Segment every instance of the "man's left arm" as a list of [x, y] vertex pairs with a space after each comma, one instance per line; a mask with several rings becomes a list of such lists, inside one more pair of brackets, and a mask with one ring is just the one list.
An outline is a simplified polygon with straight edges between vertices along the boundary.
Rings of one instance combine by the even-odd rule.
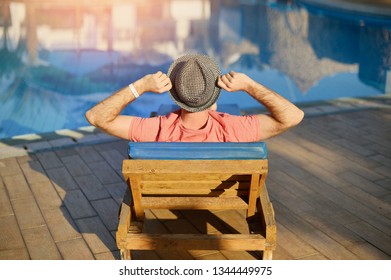
[[[111, 135], [128, 140], [128, 136], [129, 130], [133, 116], [119, 115], [127, 105], [133, 102], [136, 98], [129, 86], [126, 86], [104, 100], [102, 101], [86, 112], [85, 116], [89, 123], [94, 126]], [[141, 96], [146, 92], [162, 93], [168, 91], [172, 87], [171, 82], [167, 75], [159, 71], [158, 73], [147, 75], [133, 83], [135, 89], [139, 96]]]

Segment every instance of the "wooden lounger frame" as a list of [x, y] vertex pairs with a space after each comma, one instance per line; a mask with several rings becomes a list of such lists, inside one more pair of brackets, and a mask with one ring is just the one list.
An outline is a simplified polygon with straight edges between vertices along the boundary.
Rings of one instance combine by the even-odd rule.
[[[268, 159], [230, 160], [158, 160], [128, 159], [123, 161], [123, 175], [129, 187], [121, 206], [116, 240], [122, 259], [131, 259], [131, 250], [159, 250], [166, 249], [185, 250], [214, 250], [263, 251], [262, 259], [272, 259], [272, 253], [276, 246], [276, 226], [273, 208], [269, 198], [265, 183], [268, 171]], [[144, 233], [143, 228], [145, 216], [144, 209], [178, 209], [185, 210], [246, 209], [249, 230], [247, 234], [166, 234]]]

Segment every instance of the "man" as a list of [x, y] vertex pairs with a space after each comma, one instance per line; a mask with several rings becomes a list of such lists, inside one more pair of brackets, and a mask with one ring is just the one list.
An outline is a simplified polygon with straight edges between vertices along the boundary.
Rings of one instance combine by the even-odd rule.
[[[292, 103], [273, 91], [256, 82], [246, 75], [242, 73], [231, 72], [222, 76], [218, 66], [210, 57], [196, 54], [181, 56], [170, 67], [167, 75], [161, 72], [147, 75], [115, 93], [86, 112], [86, 117], [89, 122], [107, 133], [127, 140], [136, 141], [193, 142], [251, 142], [264, 140], [279, 134], [300, 123], [304, 116], [303, 112]], [[120, 115], [123, 109], [146, 92], [153, 92], [159, 94], [168, 91], [180, 109], [167, 115], [150, 118]], [[221, 89], [231, 92], [244, 91], [265, 106], [270, 113], [247, 116], [237, 116], [216, 112], [215, 108]]]

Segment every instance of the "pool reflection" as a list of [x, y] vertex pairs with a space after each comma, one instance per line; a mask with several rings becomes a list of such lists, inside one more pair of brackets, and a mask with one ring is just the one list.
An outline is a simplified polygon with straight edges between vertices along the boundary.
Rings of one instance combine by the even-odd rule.
[[[307, 102], [342, 97], [375, 95], [390, 92], [391, 84], [391, 19], [359, 14], [344, 16], [343, 12], [305, 5], [300, 1], [215, 1], [199, 0], [129, 1], [119, 0], [108, 3], [100, 1], [93, 7], [86, 1], [6, 1], [0, 2], [0, 138], [27, 133], [52, 131], [63, 128], [76, 128], [87, 124], [84, 118], [85, 110], [115, 90], [148, 73], [167, 70], [171, 62], [185, 52], [196, 52], [208, 54], [215, 58], [224, 72], [231, 70], [244, 72], [295, 102]], [[147, 116], [162, 104], [172, 102], [166, 93], [162, 96], [147, 94], [126, 109], [126, 113]], [[243, 110], [261, 106], [246, 95], [223, 93], [219, 103], [238, 103]]]

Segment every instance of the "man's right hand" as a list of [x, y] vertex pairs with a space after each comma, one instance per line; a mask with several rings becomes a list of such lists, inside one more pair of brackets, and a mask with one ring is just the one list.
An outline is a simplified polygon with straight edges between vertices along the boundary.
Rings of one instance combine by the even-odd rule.
[[168, 76], [160, 71], [156, 72], [158, 73], [153, 74], [149, 74], [145, 76], [139, 80], [133, 83], [136, 89], [139, 93], [150, 92], [156, 93], [160, 94], [169, 90], [173, 87], [171, 81]]

